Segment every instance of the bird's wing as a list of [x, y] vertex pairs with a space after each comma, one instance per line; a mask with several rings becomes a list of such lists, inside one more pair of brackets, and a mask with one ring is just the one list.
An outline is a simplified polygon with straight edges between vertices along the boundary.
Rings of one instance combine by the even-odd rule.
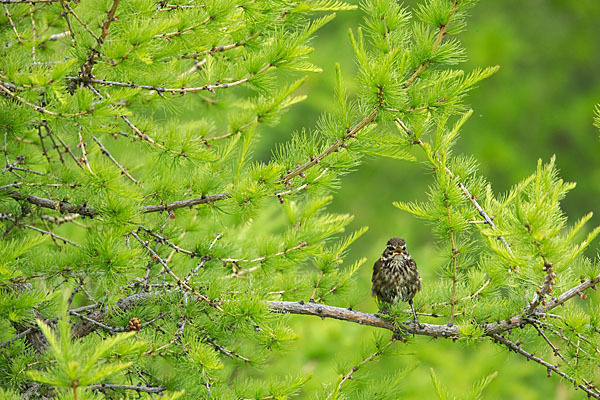
[[421, 289], [421, 282], [422, 280], [418, 272], [416, 262], [411, 258], [410, 258], [407, 260], [408, 264], [408, 269], [410, 270], [414, 270], [415, 273], [418, 278], [418, 282], [417, 291], [420, 291]]
[[383, 265], [381, 261], [381, 259], [379, 259], [374, 263], [373, 268], [372, 283], [375, 279], [375, 278], [379, 273]]

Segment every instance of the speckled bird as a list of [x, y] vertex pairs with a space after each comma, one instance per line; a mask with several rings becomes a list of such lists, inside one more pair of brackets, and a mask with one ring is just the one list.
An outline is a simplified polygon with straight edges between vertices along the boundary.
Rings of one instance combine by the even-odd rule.
[[416, 263], [411, 257], [406, 248], [405, 240], [401, 238], [395, 237], [389, 240], [381, 256], [375, 263], [373, 267], [372, 284], [372, 295], [376, 297], [380, 302], [387, 304], [394, 304], [400, 301], [406, 302], [410, 305], [414, 318], [415, 324], [419, 323], [413, 305], [413, 299], [417, 292], [421, 290], [421, 279], [418, 272]]

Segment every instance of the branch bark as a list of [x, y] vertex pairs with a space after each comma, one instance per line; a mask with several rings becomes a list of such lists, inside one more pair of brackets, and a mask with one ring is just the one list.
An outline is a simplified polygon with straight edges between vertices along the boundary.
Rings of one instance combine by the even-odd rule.
[[[452, 326], [421, 323], [415, 326], [411, 321], [403, 322], [399, 325], [395, 324], [389, 317], [385, 318], [375, 314], [366, 313], [353, 310], [310, 302], [268, 301], [267, 303], [273, 312], [318, 316], [322, 318], [331, 318], [389, 330], [395, 332], [401, 329], [408, 333], [416, 335], [423, 335], [432, 337], [455, 338], [459, 337], [461, 327], [456, 325]], [[534, 312], [544, 314], [600, 282], [600, 274], [593, 279], [587, 280], [566, 291], [553, 301], [547, 303], [546, 307], [538, 307]], [[497, 322], [481, 324], [486, 336], [493, 336], [509, 330], [531, 324], [527, 316], [516, 315], [508, 319]]]
[[[52, 209], [58, 211], [63, 214], [71, 214], [76, 213], [83, 216], [95, 217], [100, 213], [94, 208], [86, 204], [80, 205], [74, 204], [64, 201], [58, 201], [31, 195], [26, 195], [16, 191], [8, 191], [9, 196], [16, 200], [23, 200], [40, 207]], [[226, 193], [205, 196], [163, 204], [142, 206], [139, 210], [143, 213], [147, 213], [176, 210], [176, 209], [214, 202], [231, 197]]]

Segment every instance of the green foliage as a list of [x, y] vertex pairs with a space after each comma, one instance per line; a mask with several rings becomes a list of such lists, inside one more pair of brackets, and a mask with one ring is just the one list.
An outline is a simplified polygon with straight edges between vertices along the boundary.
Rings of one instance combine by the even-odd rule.
[[58, 388], [61, 392], [73, 391], [73, 398], [92, 398], [96, 396], [85, 394], [85, 387], [110, 377], [131, 366], [132, 362], [110, 362], [109, 358], [115, 347], [119, 346], [118, 351], [119, 358], [125, 357], [145, 346], [142, 342], [131, 343], [127, 346], [118, 345], [134, 336], [134, 332], [124, 333], [102, 341], [93, 343], [72, 342], [71, 327], [67, 317], [67, 299], [63, 296], [62, 316], [57, 325], [57, 333], [53, 332], [50, 327], [40, 320], [36, 322], [48, 342], [47, 362], [51, 365], [47, 370], [41, 371], [32, 369], [27, 372], [31, 379]]
[[[337, 16], [322, 12], [349, 11], [357, 7], [337, 0], [276, 1], [266, 0], [176, 2], [93, 0], [83, 2], [7, 3], [0, 27], [0, 147], [5, 163], [0, 180], [0, 220], [2, 224], [0, 263], [0, 370], [1, 394], [10, 399], [17, 390], [62, 398], [130, 397], [133, 390], [146, 397], [158, 392], [166, 398], [284, 398], [313, 395], [309, 385], [322, 386], [324, 378], [292, 364], [272, 369], [284, 353], [312, 328], [272, 311], [269, 301], [313, 302], [351, 308], [367, 296], [357, 281], [369, 257], [354, 257], [351, 250], [365, 240], [368, 226], [353, 227], [353, 214], [333, 212], [344, 177], [372, 158], [425, 164], [433, 177], [427, 193], [413, 196], [399, 185], [396, 207], [428, 222], [438, 253], [418, 265], [431, 271], [414, 303], [424, 322], [455, 329], [461, 343], [479, 347], [490, 334], [485, 325], [520, 317], [524, 324], [519, 332], [503, 331], [506, 338], [544, 352], [548, 341], [539, 330], [566, 346], [561, 355], [566, 378], [589, 389], [598, 363], [598, 309], [577, 303], [545, 312], [544, 306], [580, 283], [597, 283], [599, 266], [585, 254], [600, 228], [585, 232], [591, 213], [570, 226], [560, 203], [575, 186], [559, 178], [555, 157], [503, 194], [495, 194], [473, 157], [460, 154], [459, 137], [474, 117], [464, 100], [475, 86], [498, 71], [498, 66], [462, 71], [467, 51], [454, 35], [465, 31], [467, 14], [476, 1], [425, 0], [413, 10], [389, 0], [362, 0], [363, 25], [350, 31], [350, 45], [356, 59], [356, 88], [342, 75], [342, 61], [336, 67], [330, 106], [311, 129], [305, 122], [294, 132], [267, 130], [284, 122], [284, 114], [308, 98], [305, 73], [322, 72], [311, 58], [313, 38]], [[400, 364], [398, 334], [376, 335], [357, 355], [333, 355], [329, 348], [321, 353], [338, 361], [339, 375], [324, 386], [323, 398], [397, 398], [405, 395], [407, 377], [418, 365], [398, 367], [377, 375], [377, 360]], [[396, 304], [386, 319], [398, 326], [411, 313], [404, 304]], [[496, 376], [495, 372], [474, 385], [465, 398], [477, 399]], [[431, 369], [431, 379], [440, 399], [452, 398]], [[274, 136], [270, 158], [259, 151]], [[73, 290], [58, 306], [57, 301], [65, 287]], [[302, 361], [308, 366], [319, 357], [313, 354]], [[344, 335], [348, 340], [366, 335]]]
[[[474, 384], [472, 390], [459, 398], [469, 400], [477, 400], [482, 398], [482, 394], [485, 389], [494, 379], [498, 374], [498, 372], [494, 372]], [[456, 400], [460, 397], [452, 396], [449, 392], [439, 380], [434, 371], [432, 367], [430, 370], [430, 376], [437, 394], [440, 400]]]

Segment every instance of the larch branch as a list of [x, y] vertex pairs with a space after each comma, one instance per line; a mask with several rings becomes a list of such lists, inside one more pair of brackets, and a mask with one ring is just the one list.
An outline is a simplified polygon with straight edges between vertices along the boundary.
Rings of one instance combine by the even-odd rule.
[[355, 137], [357, 133], [375, 119], [378, 110], [374, 110], [362, 120], [353, 128], [349, 129], [345, 136], [340, 140], [335, 140], [331, 146], [315, 157], [308, 162], [299, 166], [292, 171], [284, 175], [280, 180], [280, 182], [284, 182], [288, 181], [292, 178], [299, 175], [313, 166], [321, 162], [326, 157], [336, 151], [343, 146], [348, 139]]

